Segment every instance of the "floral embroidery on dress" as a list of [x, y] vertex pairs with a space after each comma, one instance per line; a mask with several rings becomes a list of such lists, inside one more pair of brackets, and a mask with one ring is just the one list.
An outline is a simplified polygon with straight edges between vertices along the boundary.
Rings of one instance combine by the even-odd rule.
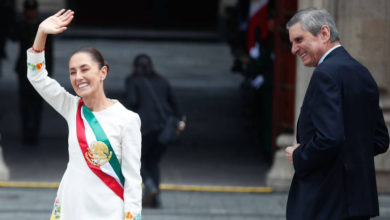
[[59, 199], [56, 199], [54, 205], [53, 204], [53, 209], [52, 214], [50, 220], [59, 220], [61, 216], [60, 217], [61, 213], [61, 207]]
[[141, 214], [138, 214], [138, 215], [134, 217], [131, 212], [127, 212], [125, 215], [125, 220], [141, 220]]
[[46, 62], [43, 62], [39, 63], [35, 64], [35, 65], [31, 63], [27, 63], [29, 69], [33, 71], [37, 71], [41, 70], [45, 63]]

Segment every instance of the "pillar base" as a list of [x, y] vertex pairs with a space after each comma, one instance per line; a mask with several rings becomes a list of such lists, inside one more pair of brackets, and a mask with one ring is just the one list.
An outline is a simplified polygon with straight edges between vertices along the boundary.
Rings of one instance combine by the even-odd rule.
[[[9, 174], [9, 170], [4, 161], [2, 149], [1, 144], [0, 146], [0, 181], [4, 181], [9, 180], [10, 176]], [[0, 141], [1, 139], [1, 133], [0, 135]]]
[[390, 179], [390, 171], [377, 171], [376, 174], [377, 185], [377, 189], [379, 193], [390, 193], [390, 183], [389, 185]]
[[290, 187], [291, 182], [294, 172], [294, 170], [292, 166], [285, 157], [285, 153], [284, 149], [288, 146], [293, 145], [294, 141], [294, 135], [290, 134], [282, 134], [277, 137], [277, 146], [281, 149], [276, 152], [273, 164], [270, 170], [267, 174], [266, 178], [266, 182], [267, 186], [272, 187], [274, 191], [288, 191]]

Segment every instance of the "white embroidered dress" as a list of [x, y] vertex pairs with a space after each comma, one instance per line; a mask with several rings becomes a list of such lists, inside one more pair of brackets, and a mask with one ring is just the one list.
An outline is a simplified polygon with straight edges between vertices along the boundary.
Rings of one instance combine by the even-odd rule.
[[[48, 76], [44, 63], [44, 52], [36, 54], [36, 53], [27, 52], [28, 72], [28, 78], [34, 87], [43, 98], [58, 112], [66, 119], [69, 131], [68, 141], [69, 161], [57, 193], [57, 197], [54, 203], [53, 211], [51, 219], [70, 220], [106, 220], [141, 219], [142, 181], [140, 174], [141, 139], [140, 126], [141, 122], [139, 116], [135, 113], [126, 109], [122, 104], [115, 100], [115, 104], [102, 111], [93, 113], [103, 129], [120, 163], [124, 179], [124, 201], [118, 196], [97, 176], [89, 168], [83, 155], [77, 138], [76, 127], [76, 114], [78, 105], [80, 98], [69, 93], [56, 81]], [[96, 140], [94, 134], [83, 118], [83, 120], [86, 125], [86, 138], [89, 146]]]

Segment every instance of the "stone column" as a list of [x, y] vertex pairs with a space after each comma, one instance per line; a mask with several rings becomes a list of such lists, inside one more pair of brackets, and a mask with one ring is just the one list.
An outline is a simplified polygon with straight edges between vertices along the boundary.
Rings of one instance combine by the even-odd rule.
[[285, 156], [285, 152], [284, 150], [287, 146], [291, 146], [295, 141], [294, 135], [290, 134], [282, 134], [277, 137], [276, 144], [281, 150], [276, 151], [274, 157], [274, 161], [270, 170], [266, 176], [266, 185], [273, 188], [274, 191], [287, 191], [290, 187], [291, 182], [294, 172], [293, 166], [289, 163]]
[[[9, 170], [4, 161], [2, 150], [2, 146], [0, 144], [0, 181], [10, 180], [9, 179]], [[1, 133], [0, 135], [0, 143], [1, 141]]]
[[[390, 31], [390, 1], [386, 0], [375, 0], [371, 1], [359, 0], [351, 0], [349, 1], [339, 1], [337, 9], [337, 21], [343, 45], [351, 54], [355, 58], [369, 69], [376, 81], [380, 90], [380, 103], [383, 110], [386, 123], [388, 128], [390, 128], [390, 92], [389, 88], [390, 82], [390, 64], [388, 61], [390, 54], [390, 45], [389, 41]], [[390, 178], [390, 150], [386, 153], [375, 157], [375, 162], [377, 173], [378, 187], [379, 191], [386, 192], [390, 192], [390, 188], [389, 184]]]

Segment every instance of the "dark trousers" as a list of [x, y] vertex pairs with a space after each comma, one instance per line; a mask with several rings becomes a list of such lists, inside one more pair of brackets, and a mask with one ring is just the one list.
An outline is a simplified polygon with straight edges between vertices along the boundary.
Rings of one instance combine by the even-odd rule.
[[160, 131], [155, 131], [142, 136], [142, 143], [141, 166], [141, 175], [144, 182], [148, 179], [153, 180], [154, 184], [158, 188], [160, 184], [160, 162], [163, 155], [166, 149], [166, 147], [158, 142], [157, 137]]
[[22, 123], [22, 131], [23, 143], [28, 144], [37, 144], [40, 130], [42, 107], [43, 102], [41, 97], [32, 86], [28, 80], [26, 71], [23, 76], [19, 74], [19, 104], [20, 112]]

